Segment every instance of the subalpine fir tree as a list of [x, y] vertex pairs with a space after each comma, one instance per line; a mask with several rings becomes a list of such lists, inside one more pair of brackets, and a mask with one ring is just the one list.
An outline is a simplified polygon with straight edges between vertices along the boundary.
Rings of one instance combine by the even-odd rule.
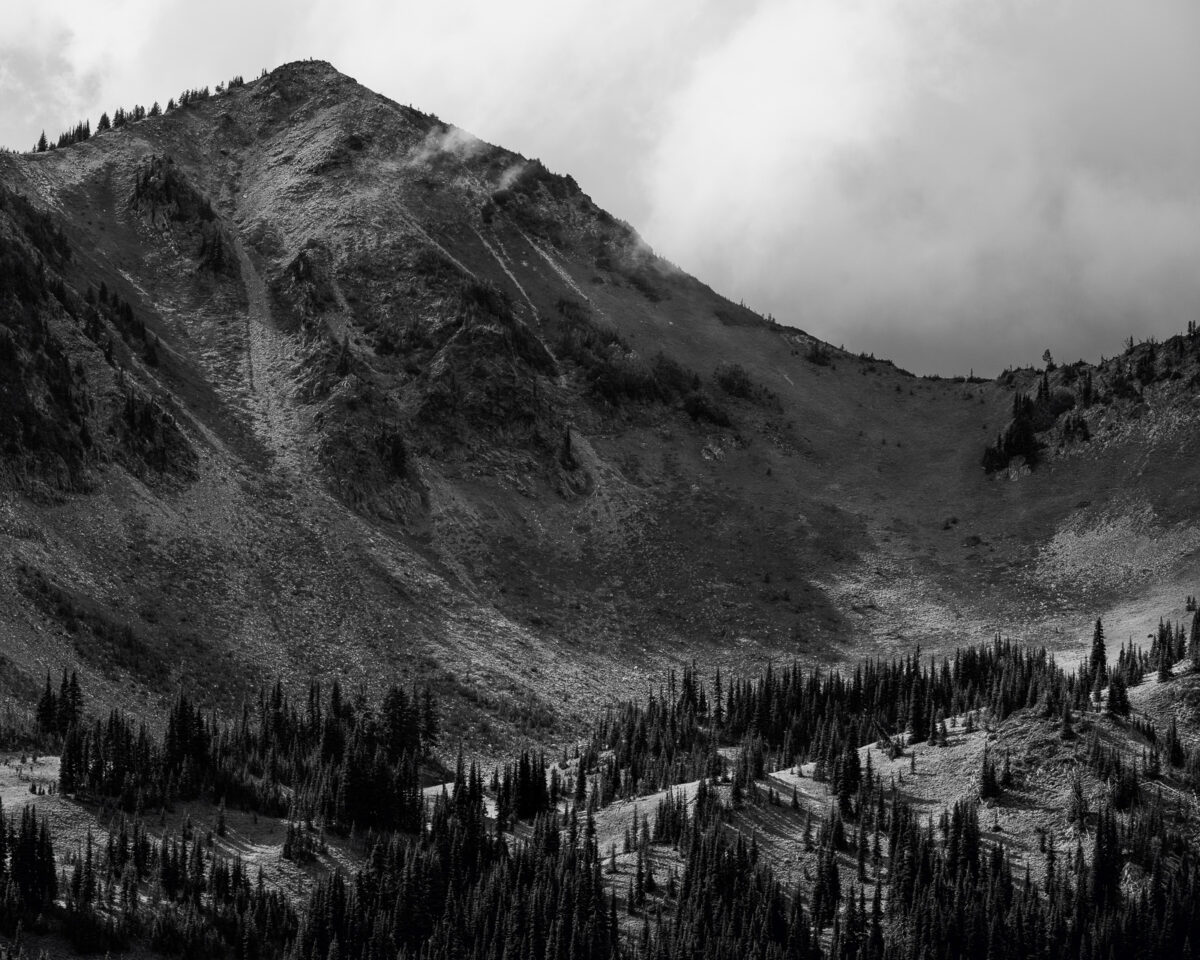
[[1176, 720], [1173, 716], [1163, 741], [1163, 750], [1167, 763], [1173, 767], [1181, 767], [1185, 763], [1186, 757], [1178, 732]]
[[69, 678], [65, 667], [62, 672], [57, 701], [57, 723], [59, 735], [65, 735], [67, 731], [74, 723], [78, 721], [79, 717], [73, 713], [70, 692]]
[[644, 841], [642, 848], [642, 857], [645, 873], [644, 888], [647, 894], [655, 893], [658, 889], [658, 884], [653, 869], [653, 860], [650, 853], [648, 841]]
[[867, 942], [867, 957], [882, 957], [884, 953], [884, 937], [883, 932], [882, 883], [875, 883], [871, 911], [871, 917]]
[[1091, 697], [1095, 704], [1097, 709], [1099, 709], [1103, 699], [1103, 691], [1105, 678], [1103, 671], [1097, 670], [1094, 674], [1094, 678], [1092, 684]]
[[1114, 716], [1127, 717], [1130, 712], [1130, 705], [1125, 680], [1120, 672], [1114, 672], [1109, 684], [1107, 700], [1107, 711]]
[[1095, 624], [1089, 666], [1093, 678], [1100, 677], [1102, 682], [1107, 682], [1107, 663], [1105, 637], [1101, 619], [1097, 618]]
[[81, 902], [86, 905], [90, 904], [94, 901], [96, 892], [96, 881], [93, 854], [93, 848], [94, 842], [92, 833], [89, 827], [86, 835], [84, 861], [83, 862], [80, 895]]
[[1200, 670], [1200, 609], [1197, 609], [1193, 616], [1188, 643], [1188, 654], [1191, 664], [1193, 670]]
[[587, 787], [586, 756], [581, 755], [578, 761], [575, 776], [573, 798], [575, 805], [581, 805], [586, 802], [587, 796]]
[[1063, 739], [1073, 739], [1075, 736], [1073, 715], [1068, 701], [1064, 700], [1063, 703], [1060, 724], [1060, 733]]
[[979, 779], [978, 791], [980, 799], [988, 799], [998, 796], [1001, 792], [995, 766], [985, 748]]
[[908, 720], [909, 742], [914, 744], [923, 742], [928, 739], [928, 717], [926, 711], [926, 695], [921, 683], [915, 683], [913, 689], [910, 700]]
[[836, 915], [838, 904], [841, 898], [840, 877], [836, 852], [830, 842], [822, 850], [812, 895], [812, 908], [813, 918], [818, 928], [823, 928], [829, 925]]
[[1171, 647], [1170, 643], [1164, 643], [1159, 645], [1158, 658], [1158, 670], [1157, 677], [1160, 682], [1165, 682], [1171, 679], [1173, 675], [1173, 659]]
[[1119, 896], [1121, 861], [1120, 844], [1114, 814], [1107, 808], [1100, 812], [1094, 840], [1094, 847], [1091, 868], [1091, 903], [1097, 907], [1104, 907]]
[[837, 760], [835, 770], [835, 789], [838, 801], [839, 810], [847, 817], [851, 812], [851, 803], [852, 799], [859, 789], [862, 781], [862, 773], [857, 751], [854, 747], [853, 743], [848, 737], [841, 757]]
[[40, 732], [47, 734], [55, 734], [58, 729], [57, 706], [57, 699], [52, 689], [49, 671], [47, 670], [44, 689], [37, 706], [36, 716]]

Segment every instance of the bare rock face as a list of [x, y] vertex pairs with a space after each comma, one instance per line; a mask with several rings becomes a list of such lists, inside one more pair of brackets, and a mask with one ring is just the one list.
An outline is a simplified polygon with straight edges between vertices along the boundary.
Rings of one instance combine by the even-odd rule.
[[[984, 444], [1006, 426], [1014, 392], [1036, 387], [1032, 371], [992, 383], [916, 379], [883, 361], [847, 354], [730, 302], [654, 255], [631, 228], [599, 209], [572, 178], [369, 91], [322, 62], [297, 62], [230, 90], [44, 154], [0, 156], [0, 557], [0, 630], [17, 688], [58, 660], [82, 661], [95, 690], [148, 692], [145, 710], [181, 675], [214, 700], [231, 702], [265, 675], [337, 674], [372, 687], [399, 673], [432, 679], [461, 710], [459, 732], [485, 741], [524, 729], [533, 717], [580, 711], [682, 656], [740, 665], [771, 657], [834, 657], [863, 643], [958, 642], [964, 629], [1024, 611], [1043, 586], [1031, 571], [1014, 601], [979, 584], [1024, 577], [1022, 561], [1072, 517], [1076, 504], [1128, 484], [1122, 451], [1161, 442], [1185, 458], [1195, 443], [1186, 418], [1155, 415], [1173, 428], [1106, 439], [1104, 463], [1089, 455], [1086, 426], [1049, 421], [1062, 449], [1053, 469], [1005, 467], [1021, 484], [992, 484], [979, 465]], [[1147, 504], [1170, 515], [1195, 492], [1190, 478], [1172, 486], [1138, 480]], [[90, 614], [66, 625], [46, 597], [57, 592]], [[891, 599], [846, 618], [842, 600], [862, 594]], [[944, 520], [952, 513], [974, 537], [968, 544]], [[123, 636], [137, 655], [110, 656]], [[1053, 409], [1070, 408], [1056, 379]]]

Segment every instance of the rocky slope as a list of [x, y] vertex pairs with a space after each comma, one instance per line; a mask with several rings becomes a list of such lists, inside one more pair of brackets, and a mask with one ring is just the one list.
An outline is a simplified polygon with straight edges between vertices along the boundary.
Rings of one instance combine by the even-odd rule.
[[323, 62], [298, 62], [231, 90], [43, 154], [0, 156], [0, 445], [0, 636], [9, 688], [27, 698], [46, 669], [79, 662], [92, 689], [150, 714], [179, 679], [225, 706], [265, 678], [336, 675], [373, 689], [389, 676], [430, 679], [457, 708], [449, 726], [485, 752], [516, 735], [540, 738], [555, 724], [690, 657], [737, 667], [775, 657], [819, 659], [967, 641], [1002, 626], [1069, 649], [1097, 612], [1169, 612], [1195, 576], [1195, 338], [1155, 354], [1148, 376], [1140, 347], [1100, 368], [1057, 368], [1048, 388], [1079, 398], [1081, 370], [1094, 372], [1097, 403], [1038, 407], [1043, 462], [1031, 473], [1015, 461], [985, 474], [982, 452], [1010, 422], [1015, 392], [1036, 393], [1040, 374], [1019, 370], [996, 381], [917, 379], [875, 358], [851, 356], [731, 303], [653, 254], [629, 227], [600, 210], [571, 178], [368, 91]]

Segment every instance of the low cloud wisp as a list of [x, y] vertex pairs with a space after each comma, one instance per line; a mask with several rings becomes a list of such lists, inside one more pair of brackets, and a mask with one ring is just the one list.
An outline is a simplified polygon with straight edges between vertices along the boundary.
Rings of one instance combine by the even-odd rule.
[[[504, 5], [455, 0], [433, 5], [385, 0], [267, 0], [252, 7], [221, 0], [200, 7], [177, 0], [116, 0], [102, 10], [79, 0], [31, 10], [0, 10], [0, 142], [17, 149], [122, 105], [145, 104], [291, 59], [321, 57], [391, 98], [438, 114], [469, 132], [571, 174], [598, 203], [635, 225], [658, 252], [736, 300], [854, 350], [889, 356], [915, 372], [988, 373], [1036, 360], [1047, 347], [1061, 360], [1113, 354], [1127, 337], [1168, 336], [1200, 317], [1200, 221], [1200, 5], [1193, 0], [667, 0], [614, 0], [598, 18], [594, 6], [560, 0], [512, 0]], [[457, 154], [474, 149], [474, 137], [458, 132], [426, 149]]]

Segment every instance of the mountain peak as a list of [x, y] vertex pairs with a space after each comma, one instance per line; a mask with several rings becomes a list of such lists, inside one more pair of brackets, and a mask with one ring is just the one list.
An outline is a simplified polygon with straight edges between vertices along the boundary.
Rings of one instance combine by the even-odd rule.
[[[1093, 398], [1135, 404], [1140, 394], [1107, 372], [1074, 369], [1055, 370], [1026, 418], [1054, 471], [1002, 464], [1017, 484], [996, 484], [980, 467], [983, 451], [1013, 421], [1014, 397], [1039, 388], [1024, 371], [999, 382], [919, 380], [876, 358], [850, 355], [730, 302], [654, 255], [629, 228], [596, 206], [568, 176], [367, 90], [325, 61], [299, 60], [252, 81], [126, 123], [49, 153], [0, 156], [0, 253], [20, 267], [8, 362], [18, 416], [0, 419], [0, 448], [17, 469], [5, 480], [40, 503], [70, 497], [88, 536], [33, 504], [14, 522], [42, 532], [17, 544], [14, 556], [93, 610], [109, 609], [147, 648], [129, 667], [133, 681], [156, 691], [187, 623], [213, 623], [212, 652], [304, 675], [357, 662], [410, 663], [399, 632], [425, 653], [420, 671], [477, 670], [550, 711], [568, 709], [555, 673], [567, 644], [589, 667], [577, 690], [581, 704], [633, 669], [652, 671], [671, 659], [677, 641], [719, 663], [825, 653], [850, 635], [893, 645], [915, 635], [928, 647], [997, 621], [1017, 622], [1048, 595], [1077, 602], [1126, 587], [1126, 568], [1082, 561], [1070, 582], [1022, 573], [1021, 588], [993, 597], [979, 585], [1008, 580], [1061, 526], [1072, 534], [1052, 547], [1062, 551], [1112, 519], [1084, 506], [1112, 487], [1141, 491], [1148, 516], [1186, 516], [1192, 485], [1147, 487], [1132, 454], [1117, 469], [1100, 451], [1138, 442], [1136, 429]], [[1184, 395], [1194, 338], [1139, 363], [1138, 382]], [[43, 611], [0, 611], [0, 627], [37, 649]], [[1185, 416], [1161, 417], [1154, 443], [1194, 445]], [[907, 577], [902, 624], [871, 598], [894, 595], [893, 571]], [[489, 662], [478, 668], [465, 638], [486, 636]], [[126, 554], [109, 548], [149, 539], [160, 548]], [[176, 581], [195, 564], [204, 572], [185, 588]], [[353, 658], [330, 639], [352, 636]], [[63, 545], [50, 562], [38, 543]]]
[[341, 77], [345, 76], [330, 62], [323, 60], [309, 58], [285, 62], [269, 72], [267, 76], [290, 75], [329, 75]]
[[[330, 62], [322, 60], [297, 60], [282, 64], [269, 72], [260, 79], [269, 81], [311, 84], [317, 86], [332, 84], [358, 84], [355, 79], [341, 72]], [[366, 88], [361, 88], [366, 92]]]

